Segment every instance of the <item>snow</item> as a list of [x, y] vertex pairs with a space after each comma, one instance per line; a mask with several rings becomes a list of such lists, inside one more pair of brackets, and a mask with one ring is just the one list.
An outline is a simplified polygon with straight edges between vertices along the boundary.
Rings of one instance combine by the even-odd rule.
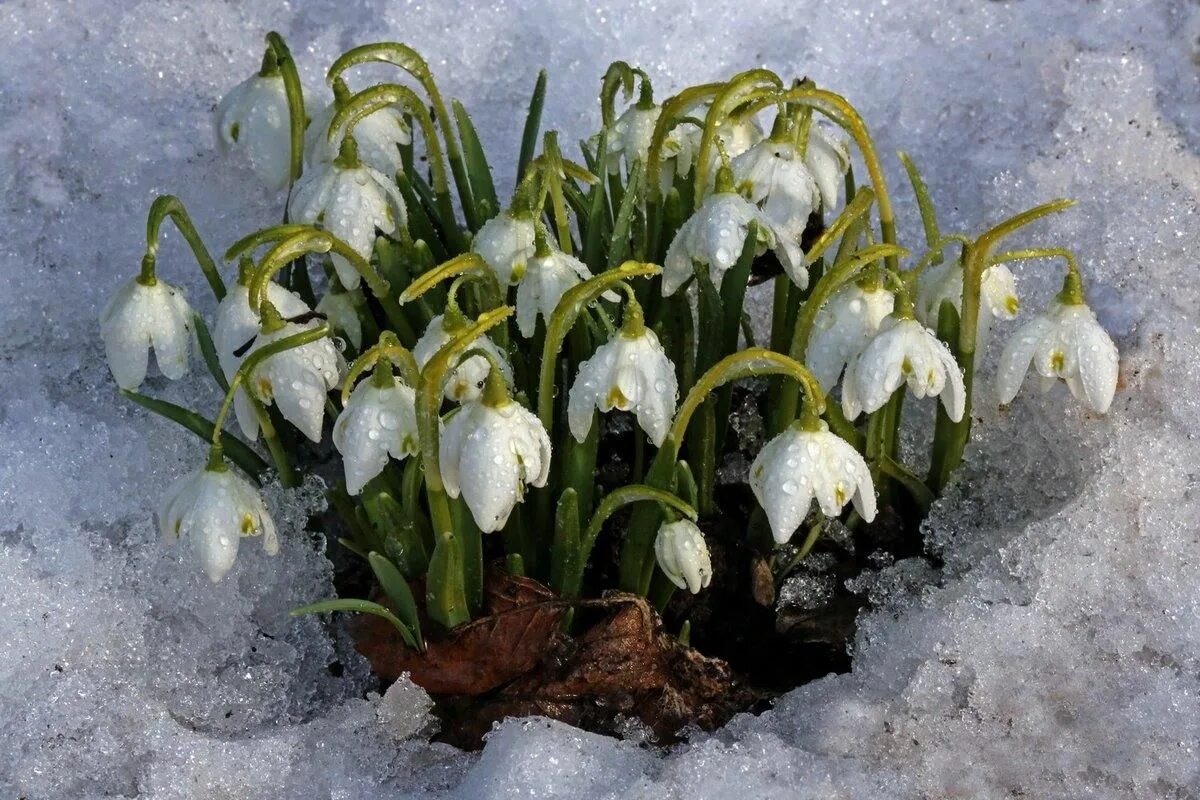
[[[550, 0], [491, 4], [360, 2], [257, 4], [29, 0], [0, 6], [0, 232], [0, 443], [0, 796], [40, 798], [772, 797], [1191, 797], [1200, 794], [1200, 513], [1195, 437], [1200, 431], [1200, 290], [1197, 286], [1200, 7], [1188, 2], [769, 2], [728, 5]], [[464, 99], [496, 161], [500, 186], [510, 185], [524, 104], [539, 66], [551, 68], [546, 119], [574, 142], [596, 125], [598, 77], [613, 57], [644, 65], [660, 93], [759, 64], [811, 77], [855, 101], [876, 133], [900, 209], [903, 242], [921, 235], [893, 151], [904, 147], [924, 171], [948, 230], [976, 231], [1007, 213], [1064, 194], [1081, 200], [1079, 208], [1038, 226], [1023, 241], [1077, 246], [1095, 308], [1121, 348], [1123, 385], [1108, 417], [1084, 414], [1058, 389], [1044, 396], [1028, 390], [1005, 412], [983, 401], [970, 463], [926, 527], [946, 566], [931, 586], [919, 566], [901, 561], [863, 579], [880, 607], [863, 618], [851, 674], [830, 676], [783, 696], [772, 711], [665, 752], [539, 720], [507, 721], [477, 756], [426, 743], [427, 698], [407, 685], [380, 697], [344, 635], [286, 610], [330, 593], [331, 568], [302, 526], [318, 487], [270, 495], [284, 545], [275, 559], [245, 547], [229, 579], [214, 587], [181, 552], [159, 545], [150, 514], [167, 484], [203, 457], [200, 442], [118, 399], [104, 363], [95, 320], [112, 290], [138, 268], [145, 211], [155, 193], [177, 192], [215, 253], [251, 227], [277, 221], [282, 198], [265, 196], [245, 169], [216, 157], [210, 115], [218, 96], [257, 68], [266, 29], [286, 36], [314, 88], [337, 51], [369, 40], [403, 39], [425, 52], [447, 93]], [[206, 314], [213, 305], [178, 236], [167, 234], [158, 268]], [[1054, 267], [1027, 263], [1016, 268], [1026, 312], [1039, 308], [1057, 288]], [[151, 380], [151, 393], [213, 409], [217, 398], [205, 380]]]

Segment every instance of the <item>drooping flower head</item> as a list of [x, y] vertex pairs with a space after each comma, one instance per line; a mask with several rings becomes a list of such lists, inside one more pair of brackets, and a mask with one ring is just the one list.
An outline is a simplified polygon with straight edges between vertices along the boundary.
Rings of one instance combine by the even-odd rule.
[[767, 516], [775, 541], [781, 544], [788, 541], [809, 513], [814, 499], [825, 516], [834, 517], [839, 515], [847, 503], [851, 503], [865, 521], [870, 522], [876, 515], [876, 499], [869, 469], [862, 457], [849, 443], [829, 431], [824, 422], [808, 429], [798, 421], [768, 442], [751, 465], [749, 478], [750, 486]]
[[[297, 186], [289, 207], [290, 215], [297, 221], [317, 225], [344, 242], [363, 259], [369, 261], [379, 232], [390, 235], [407, 225], [407, 213], [403, 198], [392, 180], [359, 159], [355, 137], [347, 135], [343, 141], [340, 156], [330, 162], [316, 165], [304, 174]], [[342, 254], [333, 251], [331, 259], [341, 284], [348, 289], [355, 289], [361, 281], [361, 275]]]
[[713, 571], [709, 552], [702, 534], [698, 527], [691, 520], [681, 519], [661, 526], [655, 539], [654, 548], [657, 563], [665, 576], [677, 587], [696, 594], [711, 583]]
[[[354, 126], [353, 132], [358, 148], [358, 155], [365, 165], [392, 179], [402, 170], [403, 164], [399, 148], [412, 143], [411, 131], [400, 108], [385, 105], [359, 120]], [[335, 100], [315, 114], [306, 130], [304, 155], [306, 163], [311, 167], [332, 162], [339, 156], [341, 140], [330, 141], [328, 136], [330, 124], [341, 105], [347, 100], [348, 91], [339, 77], [334, 83]]]
[[798, 244], [807, 225], [810, 214], [820, 205], [820, 192], [807, 166], [793, 143], [769, 138], [760, 142], [732, 160], [731, 165], [735, 185], [741, 194], [760, 207], [779, 232]]
[[532, 215], [508, 210], [501, 213], [484, 223], [476, 234], [472, 243], [472, 251], [480, 256], [496, 276], [502, 286], [517, 284], [523, 278], [529, 261], [535, 254], [535, 223]]
[[223, 465], [216, 467], [210, 465], [177, 479], [166, 493], [159, 512], [160, 530], [165, 541], [174, 542], [182, 538], [187, 540], [202, 568], [214, 583], [220, 581], [234, 564], [241, 537], [262, 536], [264, 550], [272, 556], [278, 552], [279, 546], [275, 525], [257, 491], [244, 479], [239, 477]]
[[[345, 369], [344, 358], [328, 336], [272, 355], [255, 368], [249, 380], [249, 390], [257, 400], [265, 405], [274, 404], [285, 418], [313, 442], [320, 442], [328, 392], [338, 386]], [[303, 323], [285, 322], [278, 327], [268, 326], [261, 328], [248, 355], [272, 343], [318, 326], [316, 320]]]
[[347, 494], [357, 495], [366, 483], [381, 473], [391, 457], [400, 460], [419, 452], [419, 437], [416, 418], [414, 389], [395, 380], [385, 367], [377, 367], [377, 374], [357, 385], [333, 428], [333, 443], [343, 457]]
[[226, 152], [238, 151], [244, 154], [252, 170], [268, 189], [277, 191], [286, 186], [290, 178], [291, 164], [290, 115], [284, 79], [277, 67], [272, 73], [268, 65], [264, 65], [264, 71], [253, 75], [228, 92], [218, 104], [214, 124], [216, 142], [219, 150]]
[[863, 282], [854, 281], [840, 287], [817, 312], [805, 356], [805, 362], [827, 395], [832, 391], [844, 369], [858, 357], [879, 330], [881, 324], [894, 310], [894, 295], [883, 286], [882, 281], [870, 281]]
[[549, 436], [537, 416], [512, 399], [497, 369], [488, 373], [486, 390], [478, 399], [469, 401], [452, 414], [442, 430], [439, 445], [440, 473], [447, 494], [452, 498], [463, 497], [481, 531], [492, 532], [503, 528], [515, 505], [523, 499], [526, 486], [544, 487], [549, 475], [551, 448]]
[[606, 414], [613, 409], [635, 412], [639, 425], [656, 446], [662, 445], [675, 413], [678, 390], [675, 368], [655, 334], [643, 322], [641, 309], [631, 297], [627, 305], [622, 327], [613, 338], [598, 348], [591, 358], [582, 363], [568, 397], [568, 422], [574, 437], [581, 442], [586, 438], [592, 426], [594, 409]]
[[[434, 317], [412, 349], [412, 353], [419, 367], [423, 369], [442, 347], [468, 325], [457, 306], [448, 303], [446, 313]], [[490, 361], [482, 355], [476, 354], [462, 359], [451, 372], [446, 381], [444, 392], [446, 399], [456, 402], [465, 402], [477, 399], [480, 395], [484, 382], [491, 370]], [[482, 350], [487, 352], [499, 366], [505, 379], [510, 381], [512, 376], [511, 368], [503, 354], [491, 339], [485, 335], [471, 343], [467, 350]]]
[[[963, 284], [963, 268], [957, 261], [948, 260], [943, 264], [932, 267], [923, 274], [919, 282], [915, 308], [918, 319], [931, 328], [936, 327], [942, 304], [948, 301], [961, 316], [962, 310]], [[987, 336], [992, 320], [1011, 320], [1015, 318], [1020, 306], [1014, 275], [1005, 264], [997, 263], [989, 266], [983, 271], [980, 289], [981, 308], [978, 317], [978, 335], [981, 340]]]
[[864, 412], [870, 413], [881, 408], [901, 385], [905, 384], [915, 397], [939, 396], [951, 421], [960, 421], [965, 409], [965, 391], [961, 369], [946, 345], [939, 340], [934, 332], [912, 318], [889, 317], [881, 325], [878, 332], [848, 369], [843, 383], [842, 408], [847, 418], [853, 420]]
[[543, 230], [538, 230], [535, 256], [528, 261], [527, 270], [518, 287], [516, 297], [516, 314], [517, 324], [522, 336], [528, 338], [534, 336], [538, 315], [548, 321], [566, 291], [592, 276], [586, 265], [577, 258], [559, 250], [551, 249]]
[[187, 374], [190, 343], [193, 336], [193, 313], [181, 290], [153, 277], [146, 279], [139, 276], [122, 285], [100, 315], [101, 334], [109, 366], [115, 380], [122, 389], [136, 390], [146, 377], [150, 349], [154, 350], [156, 362], [161, 373], [174, 381]]

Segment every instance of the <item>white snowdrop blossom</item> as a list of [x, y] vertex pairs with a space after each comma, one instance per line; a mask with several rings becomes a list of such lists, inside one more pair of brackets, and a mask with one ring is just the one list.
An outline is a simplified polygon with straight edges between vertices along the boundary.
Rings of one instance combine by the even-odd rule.
[[483, 224], [472, 241], [472, 250], [483, 259], [502, 285], [512, 285], [520, 282], [524, 275], [529, 261], [535, 254], [535, 224], [532, 215], [522, 215], [504, 211]]
[[[328, 392], [338, 386], [345, 369], [344, 359], [328, 336], [319, 340], [288, 349], [270, 356], [253, 371], [249, 378], [249, 391], [266, 406], [273, 403], [284, 417], [313, 442], [320, 442]], [[247, 356], [271, 343], [315, 327], [317, 322], [300, 323], [288, 322], [276, 331], [260, 332]]]
[[1059, 380], [1064, 381], [1074, 397], [1098, 413], [1107, 413], [1116, 391], [1119, 370], [1118, 351], [1110, 336], [1104, 331], [1090, 307], [1081, 303], [1068, 304], [1056, 301], [1044, 312], [1040, 313], [1017, 330], [1002, 352], [996, 376], [996, 384], [1000, 403], [1010, 403], [1021, 387], [1031, 363], [1040, 377], [1043, 390], [1049, 389]]
[[516, 294], [516, 321], [521, 334], [527, 338], [534, 335], [538, 314], [548, 321], [565, 291], [592, 277], [586, 265], [578, 259], [561, 251], [554, 251], [543, 257], [535, 256], [529, 260], [526, 274], [519, 285]]
[[[231, 380], [247, 354], [252, 341], [258, 335], [260, 324], [259, 314], [249, 305], [249, 291], [246, 286], [239, 284], [230, 288], [218, 306], [213, 333], [214, 346], [217, 352], [218, 362], [227, 380]], [[308, 313], [310, 309], [298, 296], [277, 284], [272, 282], [267, 284], [267, 298], [285, 319]], [[234, 410], [240, 428], [245, 436], [252, 441], [258, 438], [259, 422], [252, 405], [244, 390], [239, 390], [234, 396]]]
[[758, 222], [757, 256], [769, 249], [775, 252], [788, 275], [801, 288], [807, 287], [808, 275], [798, 242], [777, 230], [775, 224], [755, 205], [735, 192], [717, 192], [706, 199], [701, 206], [680, 228], [667, 251], [662, 279], [662, 296], [670, 296], [693, 276], [693, 262], [707, 266], [712, 283], [719, 291], [725, 274], [738, 260], [742, 252], [751, 222]]
[[220, 581], [234, 565], [241, 537], [262, 536], [264, 551], [271, 555], [278, 553], [279, 545], [275, 525], [262, 499], [254, 487], [227, 468], [216, 469], [205, 467], [178, 479], [168, 490], [159, 511], [159, 523], [163, 539], [170, 543], [186, 538], [202, 568], [214, 583]]
[[100, 315], [100, 331], [112, 375], [121, 389], [136, 390], [145, 379], [148, 367], [149, 349], [153, 348], [157, 365], [162, 374], [173, 381], [187, 374], [190, 343], [193, 336], [193, 313], [181, 290], [157, 279], [152, 285], [146, 285], [135, 277], [120, 287]]
[[956, 422], [961, 420], [965, 407], [965, 392], [961, 370], [952, 354], [933, 332], [914, 319], [898, 319], [891, 316], [882, 323], [879, 330], [856, 360], [848, 367], [842, 390], [842, 407], [847, 418], [853, 420], [864, 412], [870, 413], [882, 407], [904, 382], [915, 397], [939, 396], [950, 419]]
[[656, 537], [654, 547], [656, 560], [663, 573], [675, 586], [695, 594], [710, 584], [713, 574], [709, 552], [702, 534], [698, 527], [690, 520], [682, 519], [661, 526]]
[[266, 76], [255, 74], [228, 92], [217, 106], [215, 120], [215, 136], [218, 149], [225, 153], [237, 150], [244, 153], [255, 175], [271, 190], [277, 191], [286, 186], [290, 178], [291, 160], [290, 117], [284, 81], [281, 73]]
[[[354, 125], [353, 132], [358, 148], [358, 156], [365, 165], [392, 179], [402, 170], [402, 161], [398, 147], [412, 144], [411, 132], [399, 108], [388, 106], [377, 110], [360, 120]], [[329, 125], [338, 109], [336, 103], [330, 103], [313, 117], [306, 130], [304, 156], [309, 168], [333, 162], [339, 154], [340, 139], [330, 142], [328, 138]]]
[[415, 408], [415, 393], [412, 388], [396, 381], [385, 387], [377, 386], [373, 380], [365, 380], [355, 388], [333, 428], [333, 443], [343, 457], [347, 492], [351, 495], [358, 495], [366, 483], [381, 473], [387, 464], [389, 457], [401, 460], [419, 451], [419, 440]]
[[[963, 271], [959, 262], [947, 260], [944, 264], [928, 269], [919, 282], [915, 308], [918, 318], [928, 326], [936, 327], [939, 313], [943, 302], [950, 302], [961, 315], [963, 288]], [[1014, 276], [1005, 264], [993, 264], [986, 268], [982, 275], [980, 294], [979, 335], [986, 334], [992, 319], [1009, 320], [1016, 318], [1020, 305]]]
[[356, 349], [362, 348], [362, 322], [359, 316], [356, 304], [356, 294], [362, 295], [358, 289], [344, 292], [327, 292], [317, 304], [314, 310], [326, 317], [337, 330], [341, 331]]
[[751, 488], [767, 516], [775, 541], [781, 544], [788, 541], [807, 516], [814, 499], [825, 516], [836, 517], [850, 501], [864, 521], [870, 522], [876, 516], [876, 499], [869, 469], [862, 456], [849, 443], [832, 433], [822, 421], [816, 430], [805, 430], [799, 425], [793, 425], [767, 443], [751, 465], [749, 480]]
[[882, 322], [894, 309], [894, 296], [881, 285], [864, 288], [856, 282], [850, 282], [837, 290], [816, 314], [805, 356], [805, 363], [826, 394], [832, 391], [845, 369], [863, 350], [877, 332]]
[[[342, 166], [336, 161], [325, 164], [318, 164], [305, 173], [297, 185], [289, 207], [290, 214], [295, 221], [318, 225], [345, 243], [362, 258], [369, 261], [377, 239], [377, 230], [390, 235], [407, 224], [406, 207], [398, 188], [382, 173], [368, 166]], [[333, 252], [330, 257], [342, 285], [348, 289], [355, 289], [362, 279], [359, 273], [342, 255]]]
[[[477, 399], [481, 393], [482, 386], [491, 369], [488, 359], [481, 355], [471, 355], [459, 363], [450, 373], [443, 392], [446, 399], [457, 402], [464, 402]], [[453, 336], [453, 332], [445, 329], [444, 315], [436, 315], [430, 323], [411, 351], [421, 370]], [[483, 349], [496, 359], [506, 380], [511, 381], [512, 377], [511, 368], [504, 355], [489, 337], [483, 336], [471, 343], [467, 350]]]
[[808, 168], [800, 157], [795, 146], [789, 142], [777, 142], [767, 139], [755, 145], [731, 161], [735, 185], [740, 193], [759, 206], [780, 232], [799, 244], [810, 215], [820, 202], [820, 193]]
[[[628, 174], [636, 164], [647, 162], [655, 128], [662, 111], [661, 106], [636, 104], [624, 111], [614, 123], [608, 139], [607, 169], [612, 174], [618, 174], [623, 163]], [[667, 134], [663, 142], [660, 160], [659, 188], [664, 195], [673, 184], [676, 175], [685, 176], [690, 172], [694, 158], [694, 146], [698, 141], [685, 132], [686, 125], [676, 125]]]
[[822, 208], [830, 212], [838, 203], [841, 189], [850, 162], [847, 146], [844, 140], [836, 137], [822, 126], [814, 123], [810, 129], [804, 160], [819, 190]]
[[542, 488], [548, 479], [551, 456], [551, 442], [538, 417], [513, 400], [494, 407], [482, 401], [469, 401], [452, 415], [442, 430], [439, 445], [440, 472], [447, 494], [452, 498], [463, 497], [481, 531], [492, 532], [503, 528], [516, 503], [522, 500], [526, 484]]
[[593, 408], [605, 414], [613, 409], [635, 412], [639, 425], [657, 447], [662, 444], [676, 410], [678, 387], [674, 366], [654, 332], [643, 326], [639, 335], [630, 336], [623, 330], [597, 349], [591, 358], [582, 363], [568, 397], [568, 423], [574, 437], [581, 442], [587, 437], [593, 423]]
[[[764, 132], [755, 118], [749, 118], [736, 122], [726, 118], [716, 125], [716, 140], [720, 142], [729, 158], [734, 159], [741, 155], [763, 140]], [[679, 174], [686, 176], [697, 161], [704, 130], [702, 126], [688, 125], [678, 127], [674, 130], [681, 131], [681, 153]], [[708, 152], [708, 167], [710, 175], [714, 175], [720, 163], [719, 153], [715, 146]], [[702, 107], [693, 114], [703, 121], [707, 113], [707, 107]], [[689, 166], [682, 161], [685, 156], [692, 162]]]

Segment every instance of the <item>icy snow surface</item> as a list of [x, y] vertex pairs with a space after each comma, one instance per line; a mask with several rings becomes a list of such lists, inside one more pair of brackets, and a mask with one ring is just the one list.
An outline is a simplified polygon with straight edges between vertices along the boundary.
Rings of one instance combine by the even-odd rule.
[[[1200, 429], [1198, 242], [1200, 6], [1193, 2], [940, 2], [588, 3], [326, 2], [263, 3], [15, 0], [0, 5], [0, 164], [3, 289], [0, 303], [0, 797], [309, 798], [455, 797], [1178, 798], [1200, 797], [1200, 507], [1195, 438]], [[920, 241], [894, 150], [904, 147], [924, 169], [948, 229], [971, 230], [1052, 196], [1076, 196], [1081, 206], [1025, 235], [1026, 242], [1078, 246], [1099, 314], [1122, 348], [1123, 388], [1106, 419], [1082, 414], [1062, 391], [1025, 394], [1003, 414], [984, 401], [970, 466], [927, 527], [947, 566], [931, 587], [915, 565], [900, 563], [864, 581], [881, 606], [863, 619], [852, 674], [828, 677], [784, 696], [773, 710], [664, 753], [538, 720], [507, 722], [478, 756], [424, 743], [424, 695], [407, 685], [378, 698], [361, 658], [316, 619], [290, 620], [287, 608], [329, 594], [331, 569], [300, 525], [315, 486], [288, 500], [271, 495], [285, 543], [277, 559], [246, 546], [230, 578], [215, 587], [179, 553], [158, 545], [151, 513], [164, 486], [203, 457], [196, 439], [118, 399], [98, 344], [96, 318], [108, 294], [138, 267], [146, 207], [157, 192], [179, 193], [214, 251], [278, 216], [281, 198], [266, 196], [244, 170], [215, 156], [209, 115], [220, 94], [257, 68], [264, 32], [275, 27], [288, 38], [313, 88], [336, 52], [368, 40], [401, 39], [424, 50], [448, 93], [466, 101], [509, 186], [524, 104], [539, 66], [552, 69], [545, 119], [573, 142], [596, 126], [598, 77], [614, 57], [640, 64], [656, 77], [659, 93], [763, 63], [786, 74], [807, 74], [857, 103], [877, 134], [903, 218], [902, 242]], [[213, 304], [178, 236], [168, 233], [158, 261], [164, 277], [185, 286], [207, 314]], [[151, 380], [149, 391], [211, 411], [217, 399], [207, 382]], [[1054, 268], [1034, 263], [1017, 269], [1027, 314], [1055, 291]]]

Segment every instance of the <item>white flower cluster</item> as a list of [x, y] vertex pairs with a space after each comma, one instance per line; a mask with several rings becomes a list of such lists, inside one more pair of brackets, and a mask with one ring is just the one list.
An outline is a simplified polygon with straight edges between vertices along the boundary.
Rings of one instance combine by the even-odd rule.
[[[850, 506], [866, 522], [876, 517], [878, 466], [815, 415], [836, 394], [844, 426], [883, 409], [905, 387], [914, 398], [938, 397], [950, 421], [962, 421], [971, 400], [957, 353], [935, 333], [946, 307], [964, 316], [965, 295], [976, 292], [977, 342], [982, 342], [995, 320], [1013, 320], [1020, 307], [1014, 276], [1000, 259], [987, 265], [968, 287], [963, 263], [949, 260], [906, 272], [875, 261], [821, 296], [802, 355], [813, 379], [807, 393], [808, 417], [780, 426], [750, 466], [749, 483], [779, 544], [787, 542], [815, 509], [833, 518]], [[394, 377], [387, 362], [351, 391], [332, 429], [332, 442], [342, 456], [347, 494], [358, 495], [395, 460], [437, 455], [441, 482], [449, 498], [461, 498], [484, 533], [502, 529], [529, 486], [544, 487], [551, 473], [552, 445], [544, 421], [513, 398], [514, 371], [506, 338], [481, 334], [462, 347], [470, 323], [458, 308], [453, 286], [442, 313], [424, 315], [424, 331], [412, 332], [411, 371]], [[717, 120], [715, 150], [704, 139], [700, 106], [658, 136], [659, 193], [664, 195], [695, 174], [694, 210], [676, 228], [662, 261], [661, 296], [669, 299], [704, 275], [718, 292], [745, 251], [757, 258], [770, 252], [798, 298], [812, 290], [805, 235], [836, 214], [850, 160], [847, 143], [813, 120], [779, 121], [768, 136], [750, 115]], [[289, 216], [341, 242], [329, 255], [336, 283], [313, 311], [297, 294], [247, 272], [218, 304], [213, 337], [216, 359], [227, 381], [234, 382], [247, 358], [331, 319], [358, 349], [362, 342], [363, 271], [374, 256], [380, 236], [410, 242], [400, 154], [413, 140], [404, 113], [390, 106], [371, 111], [346, 132], [329, 130], [346, 97], [340, 84], [334, 102], [312, 116], [303, 147], [305, 167], [290, 195]], [[577, 442], [589, 439], [597, 413], [631, 412], [649, 441], [661, 448], [676, 420], [680, 374], [627, 284], [627, 294], [621, 326], [567, 377], [566, 421]], [[468, 245], [490, 281], [514, 305], [518, 345], [537, 343], [561, 314], [578, 312], [563, 297], [594, 277], [584, 261], [559, 247], [529, 203], [515, 203], [481, 223]], [[1117, 349], [1086, 305], [1072, 258], [1071, 275], [1059, 299], [1016, 332], [1004, 347], [995, 386], [1002, 404], [1013, 400], [1031, 364], [1046, 387], [1061, 379], [1090, 408], [1103, 414], [1112, 403], [1117, 381]], [[122, 287], [101, 316], [101, 332], [113, 374], [121, 388], [134, 390], [144, 381], [151, 348], [163, 375], [176, 380], [185, 373], [196, 321], [180, 290], [156, 280], [151, 263], [139, 277]], [[269, 406], [313, 442], [322, 441], [330, 392], [346, 380], [347, 367], [333, 340], [326, 336], [260, 358], [231, 397], [241, 431], [252, 442], [269, 431]], [[278, 549], [273, 523], [254, 489], [217, 460], [172, 488], [161, 515], [164, 536], [190, 539], [207, 573], [216, 581], [232, 567], [240, 536], [262, 535], [269, 553]], [[257, 74], [236, 88], [218, 105], [216, 127], [219, 146], [243, 151], [262, 182], [276, 190], [295, 178], [286, 83], [278, 74]], [[646, 92], [606, 130], [607, 152], [592, 154], [615, 181], [651, 163], [663, 110]], [[698, 528], [686, 519], [662, 525], [653, 548], [660, 568], [675, 585], [698, 593], [713, 577], [708, 551]], [[430, 366], [452, 345], [460, 355], [432, 390], [439, 401], [458, 405], [435, 426], [422, 429], [419, 396]], [[261, 289], [263, 302], [252, 307], [252, 284]]]

